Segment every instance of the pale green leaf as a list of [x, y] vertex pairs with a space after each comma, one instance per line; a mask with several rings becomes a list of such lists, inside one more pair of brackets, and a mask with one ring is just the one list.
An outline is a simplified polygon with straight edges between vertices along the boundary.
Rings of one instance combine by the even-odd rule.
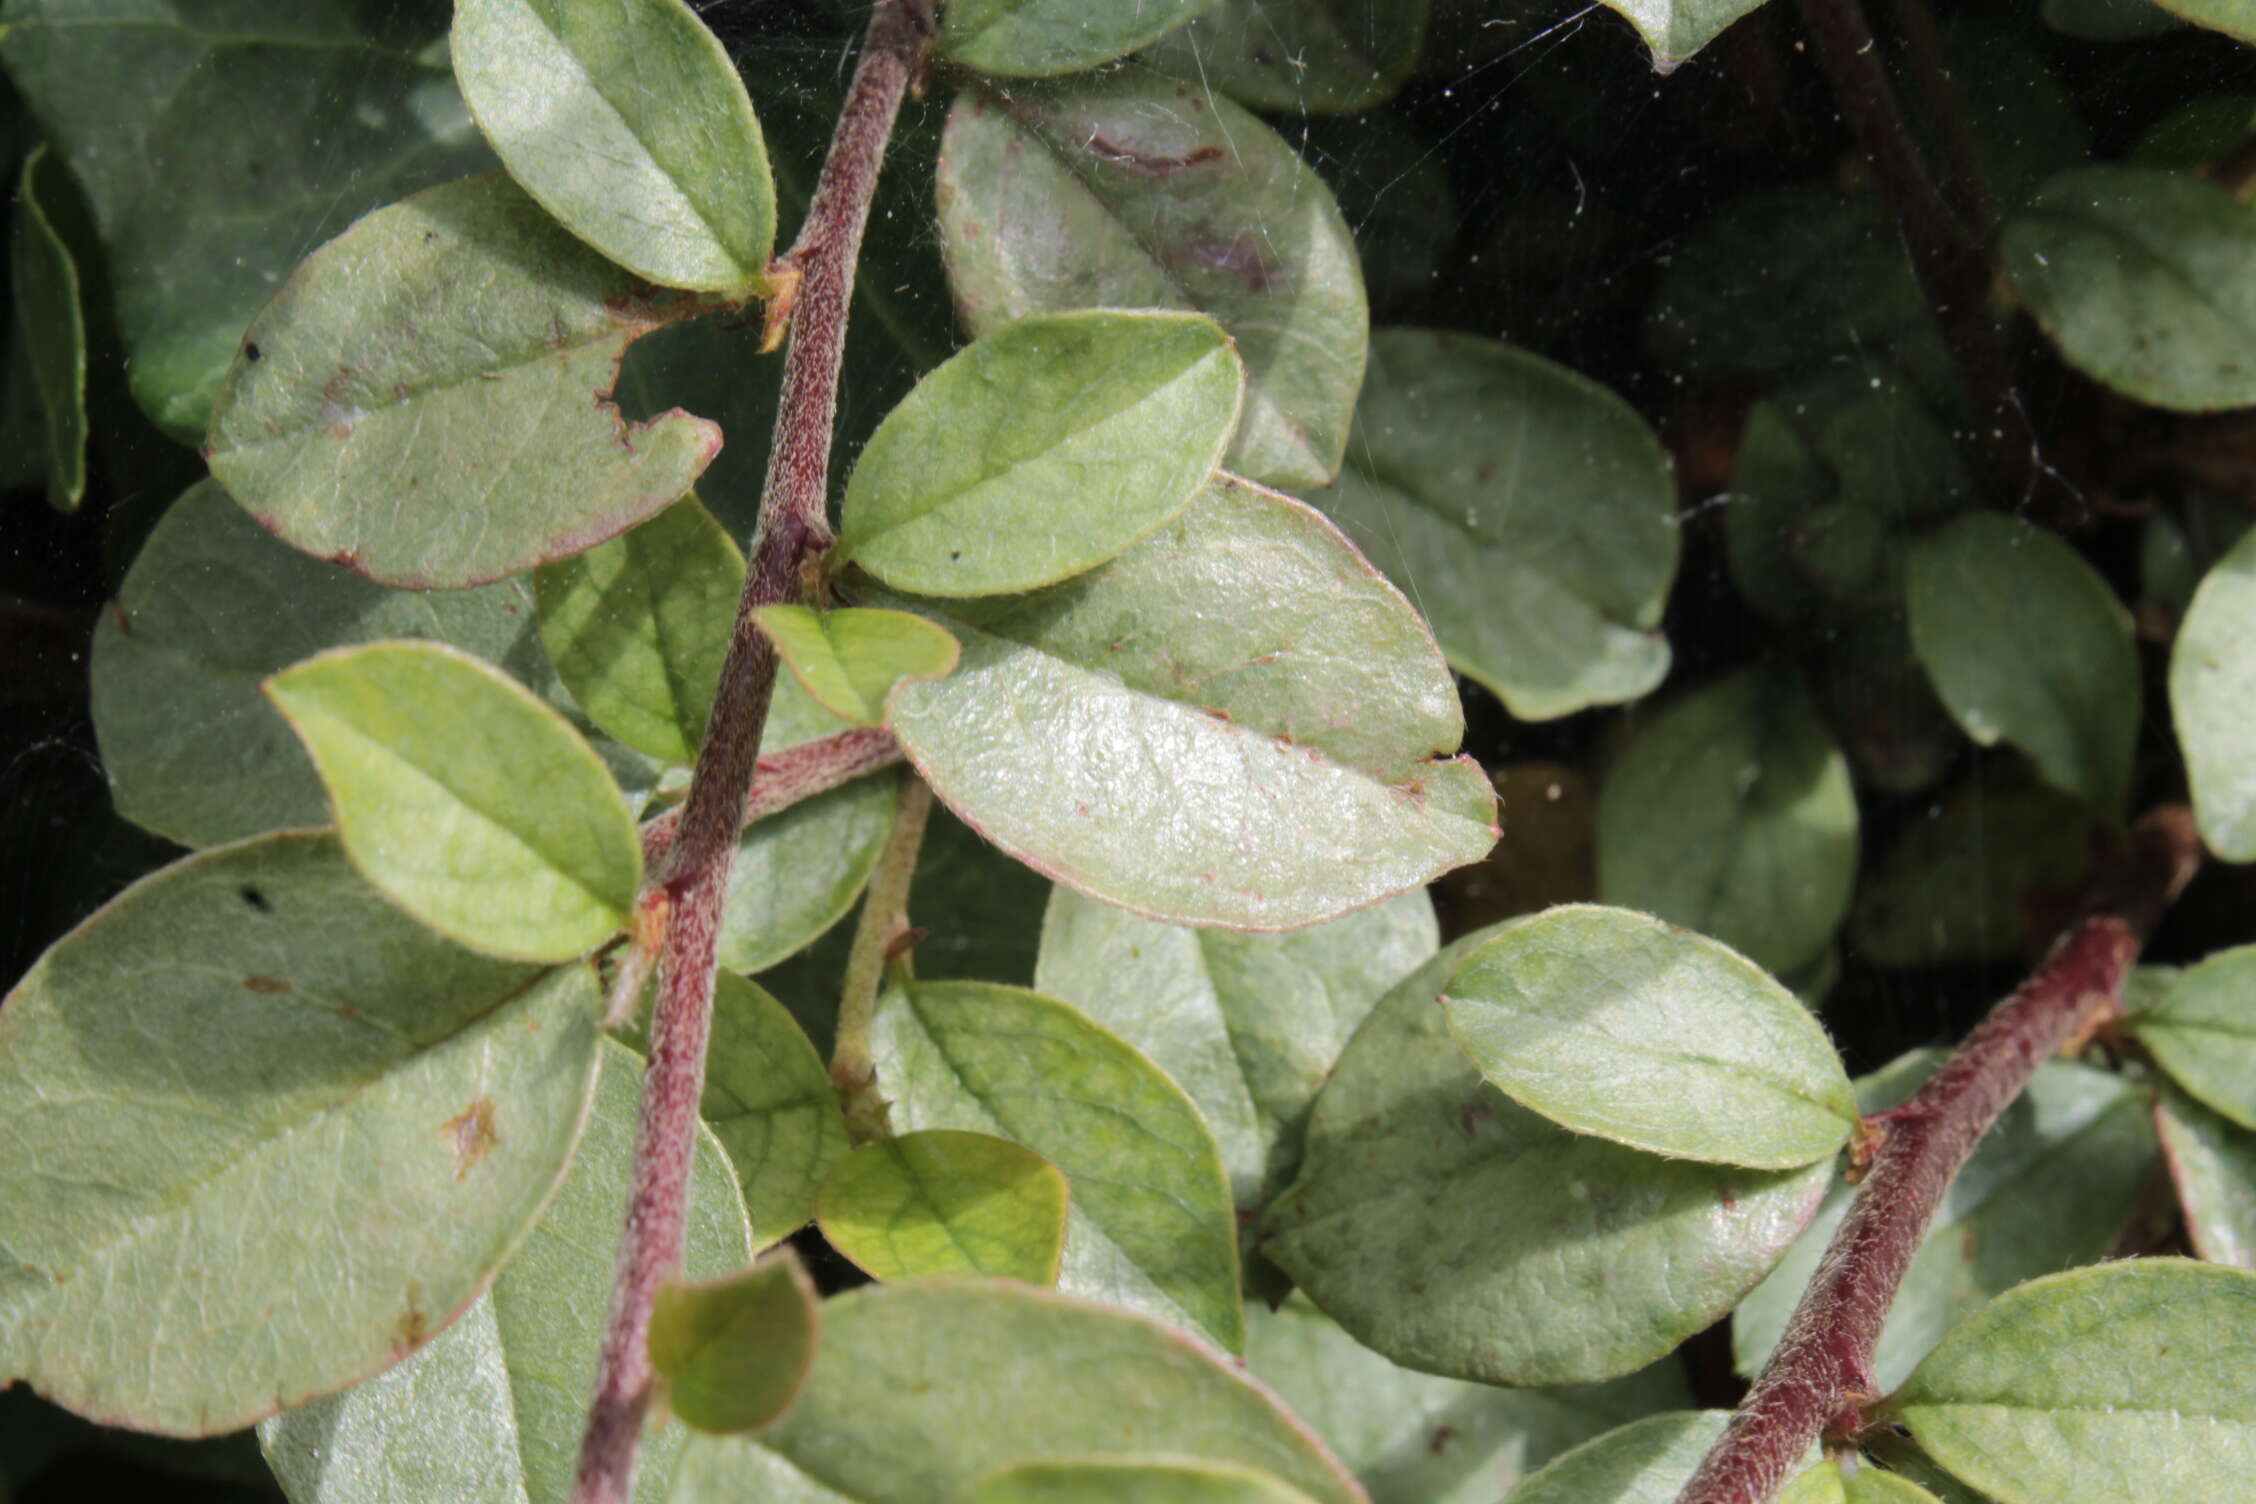
[[1161, 1440], [1171, 1455], [1260, 1468], [1324, 1504], [1358, 1504], [1360, 1492], [1332, 1458], [1267, 1394], [1194, 1337], [1133, 1313], [1006, 1281], [945, 1280], [859, 1289], [829, 1301], [813, 1376], [798, 1404], [768, 1438], [799, 1470], [858, 1504], [936, 1504], [998, 1466], [1042, 1456], [1137, 1457]]
[[741, 1270], [703, 1282], [667, 1281], [655, 1293], [648, 1329], [649, 1356], [669, 1411], [697, 1431], [730, 1434], [763, 1430], [787, 1411], [806, 1381], [816, 1346], [820, 1312], [815, 1288], [794, 1250], [786, 1247]]
[[687, 764], [701, 744], [721, 672], [746, 567], [740, 550], [693, 494], [594, 549], [539, 567], [533, 575], [541, 638], [561, 680], [591, 720], [626, 744], [661, 760]]
[[2184, 1094], [2165, 1085], [2155, 1105], [2155, 1119], [2184, 1216], [2188, 1236], [2197, 1254], [2212, 1262], [2256, 1270], [2256, 1133], [2218, 1115]]
[[1198, 314], [1097, 310], [1027, 317], [987, 334], [925, 377], [870, 438], [847, 486], [833, 568], [851, 561], [894, 588], [945, 597], [1004, 594], [1056, 583], [1102, 563], [1178, 514], [1208, 484], [1236, 425], [1245, 376], [1227, 337], [1213, 320]]
[[1141, 1050], [1187, 1092], [1216, 1136], [1241, 1218], [1249, 1217], [1289, 1181], [1299, 1165], [1301, 1132], [1310, 1105], [1357, 1025], [1386, 991], [1439, 948], [1431, 901], [1423, 891], [1408, 893], [1326, 924], [1279, 935], [1248, 935], [1178, 926], [1147, 919], [1061, 888], [1051, 890], [1034, 978], [1035, 989], [1070, 1003]]
[[2245, 1128], [2256, 1129], [2256, 944], [2216, 951], [2175, 979], [2160, 1002], [2133, 1019], [2134, 1032], [2164, 1071], [2193, 1096]]
[[1473, 335], [1395, 328], [1376, 335], [1345, 469], [1334, 486], [1309, 494], [1422, 607], [1453, 666], [1484, 684], [1522, 719], [1547, 719], [1640, 696], [1660, 683], [1671, 658], [1658, 624], [1679, 557], [1675, 486], [1664, 454], [1644, 421], [1611, 392], [1540, 357]]
[[31, 381], [43, 419], [47, 498], [59, 511], [74, 511], [84, 494], [87, 477], [87, 339], [77, 268], [44, 197], [55, 189], [42, 185], [60, 172], [44, 143], [25, 157], [17, 187], [10, 260], [11, 290]]
[[1150, 50], [1145, 59], [1201, 90], [1218, 90], [1251, 107], [1291, 115], [1361, 112], [1386, 101], [1403, 85], [1417, 62], [1428, 16], [1429, 0], [1211, 0], [1197, 19]]
[[2256, 10], [2252, 10], [2246, 0], [2156, 0], [2167, 10], [2184, 19], [2211, 30], [2222, 32], [2244, 42], [2256, 42]]
[[1196, 1329], [1232, 1352], [1245, 1346], [1235, 1220], [1227, 1179], [1211, 1134], [1185, 1093], [1133, 1047], [1063, 1003], [1030, 991], [984, 983], [911, 981], [891, 988], [881, 997], [871, 1034], [877, 1075], [896, 1133], [948, 1128], [1009, 1138], [1062, 1170], [1071, 1192], [1059, 1288], [1143, 1310]]
[[734, 1168], [760, 1245], [788, 1236], [811, 1218], [818, 1188], [847, 1150], [846, 1130], [825, 1062], [782, 1004], [756, 984], [723, 969], [717, 976], [701, 1111]]
[[1090, 69], [1151, 43], [1214, 4], [1216, 0], [1138, 0], [1137, 4], [1088, 4], [1086, 0], [952, 0], [942, 15], [940, 51], [956, 62], [989, 75], [1025, 77], [1051, 76]]
[[952, 670], [961, 653], [947, 631], [929, 620], [902, 612], [869, 608], [844, 608], [821, 612], [806, 606], [772, 605], [757, 608], [754, 617], [798, 682], [824, 709], [855, 725], [874, 726], [882, 723], [892, 690], [904, 680], [936, 680]]
[[559, 714], [482, 660], [436, 643], [392, 642], [331, 650], [266, 680], [266, 691], [304, 741], [330, 795], [339, 834], [356, 867], [387, 896], [424, 923], [472, 947], [519, 959], [563, 960], [590, 950], [621, 927], [641, 879], [640, 840], [617, 787], [595, 754]]
[[1792, 994], [1752, 963], [1718, 943], [1642, 914], [1592, 905], [1566, 905], [1504, 925], [1487, 943], [1465, 954], [1445, 983], [1441, 1000], [1451, 1031], [1486, 1079], [1516, 1101], [1569, 1128], [1668, 1157], [1786, 1170], [1833, 1156], [1860, 1121], [1853, 1089], [1821, 1026]]
[[1270, 484], [1323, 484], [1339, 470], [1365, 357], [1368, 319], [1354, 243], [1327, 187], [1273, 130], [1242, 108], [1190, 84], [1125, 70], [1101, 81], [997, 93], [965, 89], [950, 110], [939, 163], [938, 200], [941, 236], [956, 306], [973, 334], [988, 335], [1029, 314], [1093, 308], [1191, 309], [1211, 314], [1233, 341], [1247, 380], [1242, 420], [1226, 464], [1234, 471]]
[[1604, 0], [1608, 7], [1628, 21], [1650, 48], [1656, 72], [1668, 74], [1732, 25], [1761, 6], [1763, 0]]
[[1365, 905], [1484, 855], [1493, 841], [1493, 790], [1470, 760], [1450, 757], [1463, 733], [1453, 682], [1416, 613], [1317, 513], [1281, 495], [1233, 480], [1210, 488], [1172, 524], [1101, 568], [1052, 590], [940, 617], [963, 645], [963, 661], [949, 678], [896, 691], [892, 724], [910, 759], [944, 802], [989, 840], [1058, 881], [1118, 905], [1168, 920], [1254, 929], [1296, 928]]
[[742, 79], [724, 47], [682, 0], [459, 0], [451, 32], [453, 70], [472, 113], [513, 177], [572, 233], [635, 274], [662, 285], [739, 293], [763, 285], [775, 228], [775, 196], [762, 135]]
[[1917, 1484], [1897, 1475], [1851, 1461], [1846, 1468], [1839, 1462], [1828, 1459], [1791, 1478], [1776, 1497], [1776, 1504], [1937, 1504], [1935, 1497]]
[[986, 1475], [958, 1497], [960, 1504], [1309, 1504], [1309, 1496], [1261, 1470], [1236, 1464], [1158, 1459], [1044, 1460], [1015, 1464]]
[[445, 185], [370, 214], [309, 256], [254, 320], [215, 405], [206, 453], [216, 477], [262, 522], [293, 545], [394, 585], [449, 587], [482, 583], [607, 540], [684, 495], [720, 445], [719, 429], [677, 410], [631, 425], [606, 398], [629, 343], [683, 311], [578, 243], [507, 178], [488, 176]]
[[2256, 1366], [2249, 1363], [2246, 1335], [2256, 1324], [2256, 1273], [2168, 1257], [2104, 1264], [2038, 1279], [2000, 1296], [1957, 1327], [1920, 1366], [1894, 1401], [1897, 1416], [1935, 1461], [2004, 1504], [2149, 1504], [2158, 1499], [2227, 1499], [2239, 1496], [2256, 1467]]
[[1793, 972], [1823, 953], [1848, 910], [1858, 856], [1858, 815], [1846, 759], [1800, 687], [1783, 672], [1757, 667], [1704, 687], [1651, 720], [1604, 776], [1598, 807], [1598, 892], [1605, 902], [1649, 912], [1722, 941], [1775, 972]]
[[[415, 1356], [369, 1381], [262, 1422], [259, 1435], [266, 1459], [294, 1504], [567, 1504], [605, 1322], [622, 1212], [628, 1195], [641, 1079], [640, 1065], [623, 1046], [607, 1042], [587, 1128], [562, 1187], [484, 1299]], [[690, 1165], [682, 1267], [691, 1278], [715, 1278], [746, 1263], [752, 1243], [726, 1158], [709, 1134], [699, 1133]], [[645, 1436], [639, 1455], [635, 1499], [641, 1504], [664, 1500], [685, 1440], [681, 1427], [662, 1427]]]
[[0, 1272], [0, 1373], [102, 1423], [183, 1435], [227, 1431], [387, 1367], [430, 1339], [483, 1291], [551, 1197], [580, 1134], [596, 1067], [598, 986], [582, 965], [541, 972], [463, 952], [400, 915], [354, 873], [331, 835], [273, 835], [193, 857], [139, 881], [44, 955], [0, 1009], [0, 1203], [8, 1207]]
[[2148, 168], [2107, 165], [2082, 168], [2053, 178], [2026, 209], [2007, 223], [2000, 244], [2003, 271], [2038, 323], [2069, 364], [2117, 392], [2155, 406], [2187, 412], [2217, 411], [2256, 403], [2256, 368], [2244, 356], [2256, 334], [2256, 213], [2220, 186], [2192, 176]]
[[2256, 700], [2256, 531], [2250, 531], [2208, 572], [2195, 592], [2172, 649], [2168, 682], [2173, 718], [2184, 752], [2195, 812], [2205, 844], [2227, 861], [2256, 861], [2256, 720], [2247, 710]]
[[2118, 816], [2128, 803], [2140, 717], [2140, 669], [2130, 616], [2106, 581], [2075, 549], [2052, 533], [2004, 514], [1985, 512], [1966, 515], [1913, 543], [1907, 565], [1909, 622], [1915, 649], [1950, 714], [1978, 744], [2010, 743], [2028, 755], [2046, 782], [2084, 799], [2105, 815]]
[[1510, 1504], [1672, 1504], [1704, 1456], [1721, 1434], [1729, 1414], [1719, 1411], [1680, 1411], [1651, 1416], [1621, 1427], [1574, 1448], [1530, 1477], [1510, 1495]]
[[1046, 1286], [1057, 1280], [1067, 1227], [1068, 1186], [1064, 1176], [1037, 1153], [1007, 1139], [952, 1129], [931, 1129], [869, 1143], [837, 1164], [817, 1197], [817, 1216], [825, 1237], [835, 1249], [881, 1282], [941, 1275], [993, 1275]]
[[1665, 1159], [1567, 1131], [1511, 1101], [1485, 1082], [1451, 1036], [1436, 997], [1465, 956], [1500, 931], [1465, 936], [1396, 987], [1359, 1028], [1313, 1108], [1300, 1178], [1266, 1213], [1263, 1250], [1353, 1336], [1405, 1367], [1472, 1380], [1520, 1385], [1593, 1382], [1649, 1363], [1730, 1309], [1764, 1274], [1814, 1211], [1830, 1170], [1822, 1164], [1783, 1174]]

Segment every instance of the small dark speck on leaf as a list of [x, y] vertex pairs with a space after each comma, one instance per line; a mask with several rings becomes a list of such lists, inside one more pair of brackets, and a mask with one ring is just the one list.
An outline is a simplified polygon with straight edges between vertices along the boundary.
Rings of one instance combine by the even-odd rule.
[[246, 885], [239, 889], [239, 895], [243, 902], [260, 913], [273, 913], [273, 907], [262, 891], [255, 887]]
[[1719, 1191], [1719, 1201], [1722, 1208], [1728, 1211], [1735, 1209], [1738, 1203], [1736, 1195], [1730, 1186], [1726, 1185]]
[[294, 987], [290, 982], [281, 978], [265, 975], [251, 975], [244, 978], [243, 985], [247, 990], [266, 995], [279, 995], [294, 992]]
[[261, 359], [262, 352], [256, 343], [247, 341], [244, 346], [244, 358], [250, 362], [256, 362]]
[[423, 1292], [419, 1283], [410, 1280], [405, 1293], [406, 1307], [395, 1326], [395, 1349], [403, 1355], [421, 1346], [431, 1335], [428, 1315], [423, 1309]]
[[1493, 1106], [1485, 1101], [1475, 1101], [1467, 1104], [1458, 1115], [1458, 1125], [1462, 1133], [1469, 1139], [1476, 1137], [1479, 1124], [1495, 1116]]
[[1454, 1428], [1447, 1425], [1439, 1425], [1433, 1430], [1428, 1443], [1428, 1451], [1438, 1456], [1449, 1447], [1455, 1436]]
[[491, 1098], [480, 1097], [463, 1112], [442, 1126], [452, 1143], [456, 1158], [455, 1180], [461, 1181], [498, 1141], [494, 1125], [495, 1108]]
[[961, 550], [951, 550], [950, 555], [951, 561], [960, 561], [963, 555]]

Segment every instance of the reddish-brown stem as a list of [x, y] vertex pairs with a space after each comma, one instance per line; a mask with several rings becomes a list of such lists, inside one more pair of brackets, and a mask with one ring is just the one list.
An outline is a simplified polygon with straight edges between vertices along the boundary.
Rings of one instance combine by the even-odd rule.
[[1954, 84], [1933, 16], [1926, 0], [1893, 0], [1892, 8], [1903, 45], [1903, 59], [1923, 107], [1927, 110], [1943, 168], [1940, 192], [1975, 244], [1987, 244], [1995, 232], [1995, 216], [1978, 158], [1972, 121], [1961, 90]]
[[[745, 827], [805, 800], [902, 761], [904, 753], [891, 733], [881, 728], [860, 727], [759, 756], [740, 820]], [[684, 809], [678, 806], [642, 824], [641, 837], [646, 870], [658, 871], [672, 845]]]
[[930, 28], [917, 0], [876, 0], [860, 58], [801, 235], [783, 261], [798, 277], [777, 422], [750, 569], [691, 787], [659, 877], [670, 908], [624, 1228], [574, 1494], [575, 1504], [627, 1504], [651, 1393], [646, 1333], [655, 1289], [680, 1258], [689, 1171], [710, 1021], [720, 912], [756, 766], [777, 667], [774, 651], [752, 619], [756, 607], [799, 599], [810, 563], [831, 540], [826, 518], [828, 462], [847, 316], [860, 242], [886, 146]]
[[2120, 1010], [2120, 988], [2146, 934], [2198, 864], [2200, 848], [2189, 810], [2166, 805], [2139, 821], [2130, 850], [2113, 863], [2036, 972], [1984, 1020], [1909, 1103], [1889, 1115], [1881, 1148], [1764, 1370], [1683, 1492], [1677, 1504], [1768, 1504], [1815, 1441], [1855, 1436], [1878, 1393], [1871, 1363], [1882, 1325], [1941, 1199], [1980, 1137], [2023, 1089], [2040, 1064]]

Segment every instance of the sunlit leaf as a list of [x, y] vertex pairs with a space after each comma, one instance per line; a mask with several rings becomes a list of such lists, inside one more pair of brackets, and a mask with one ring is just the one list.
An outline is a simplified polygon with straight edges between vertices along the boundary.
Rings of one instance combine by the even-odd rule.
[[2205, 843], [2226, 861], [2256, 861], [2256, 721], [2246, 710], [2256, 699], [2256, 531], [2251, 531], [2204, 576], [2173, 644], [2169, 673], [2169, 692], [2173, 717], [2184, 750], [2194, 809]]
[[1260, 1470], [1230, 1463], [1110, 1459], [1102, 1460], [1045, 1460], [1016, 1464], [985, 1476], [959, 1497], [959, 1504], [1308, 1504], [1309, 1496]]
[[1010, 1140], [960, 1130], [932, 1129], [870, 1143], [852, 1152], [836, 1165], [818, 1196], [817, 1215], [826, 1240], [877, 1280], [894, 1281], [939, 1275], [989, 1275], [1045, 1285], [1056, 1282], [1067, 1229], [1068, 1186], [1064, 1176], [1040, 1155]]
[[987, 74], [1003, 76], [1048, 76], [1087, 70], [1148, 44], [1214, 4], [1214, 0], [1143, 0], [1131, 5], [1089, 5], [1083, 0], [952, 0], [942, 15], [940, 51], [958, 63]]
[[765, 989], [725, 969], [717, 977], [700, 1114], [726, 1152], [739, 1184], [759, 1244], [771, 1244], [795, 1231], [812, 1217], [816, 1191], [847, 1149], [846, 1130], [826, 1064], [788, 1012]]
[[959, 648], [945, 630], [929, 620], [903, 612], [866, 608], [844, 608], [823, 612], [805, 606], [773, 605], [759, 608], [754, 616], [802, 687], [829, 712], [857, 725], [880, 725], [893, 688], [905, 680], [929, 680], [944, 676], [958, 662]]
[[651, 1365], [663, 1383], [667, 1409], [697, 1431], [726, 1434], [756, 1431], [769, 1426], [787, 1410], [803, 1386], [814, 1357], [819, 1319], [816, 1290], [793, 1249], [785, 1248], [744, 1269], [700, 1283], [667, 1282], [656, 1291], [647, 1332]]
[[1148, 52], [1146, 60], [1204, 89], [1218, 90], [1253, 108], [1291, 114], [1360, 112], [1385, 101], [1400, 88], [1416, 64], [1427, 20], [1428, 0], [1210, 0], [1197, 19]]
[[2131, 1022], [2137, 1036], [2158, 1063], [2178, 1084], [2211, 1108], [2247, 1128], [2256, 1130], [2256, 945], [2216, 951], [2175, 978], [2158, 1004], [2138, 1013]]
[[1846, 1464], [1828, 1459], [1791, 1478], [1776, 1496], [1777, 1504], [1937, 1504], [1934, 1495], [1899, 1475], [1860, 1465], [1853, 1458]]
[[84, 494], [87, 477], [87, 336], [81, 305], [79, 272], [43, 198], [59, 170], [44, 144], [25, 157], [15, 196], [10, 260], [11, 290], [30, 375], [44, 423], [46, 489], [50, 503], [65, 512], [75, 509]]
[[2188, 1237], [2202, 1259], [2256, 1270], [2256, 1133], [2213, 1112], [2183, 1093], [2165, 1086], [2155, 1105], [2155, 1120], [2185, 1218]]

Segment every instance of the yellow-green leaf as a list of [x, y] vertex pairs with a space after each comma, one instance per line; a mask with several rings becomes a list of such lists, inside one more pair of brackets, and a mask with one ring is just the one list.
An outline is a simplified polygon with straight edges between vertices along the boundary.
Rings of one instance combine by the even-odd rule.
[[759, 608], [754, 616], [798, 681], [819, 704], [845, 720], [868, 727], [882, 724], [893, 689], [903, 682], [942, 678], [955, 667], [961, 652], [954, 638], [936, 622], [904, 612], [873, 608], [844, 608], [823, 612], [804, 606], [774, 605]]
[[935, 1128], [869, 1144], [852, 1152], [835, 1167], [817, 1198], [816, 1216], [825, 1236], [838, 1251], [879, 1280], [893, 1281], [943, 1274], [984, 1274], [1044, 1285], [1055, 1283], [1066, 1236], [1068, 1188], [1064, 1174], [1037, 1153], [1011, 1141], [976, 1132]]
[[649, 1353], [671, 1411], [696, 1430], [724, 1434], [758, 1431], [775, 1422], [790, 1406], [804, 1384], [813, 1361], [819, 1327], [819, 1307], [814, 1286], [793, 1249], [785, 1248], [732, 1275], [697, 1283], [668, 1282], [655, 1293], [648, 1333]]

